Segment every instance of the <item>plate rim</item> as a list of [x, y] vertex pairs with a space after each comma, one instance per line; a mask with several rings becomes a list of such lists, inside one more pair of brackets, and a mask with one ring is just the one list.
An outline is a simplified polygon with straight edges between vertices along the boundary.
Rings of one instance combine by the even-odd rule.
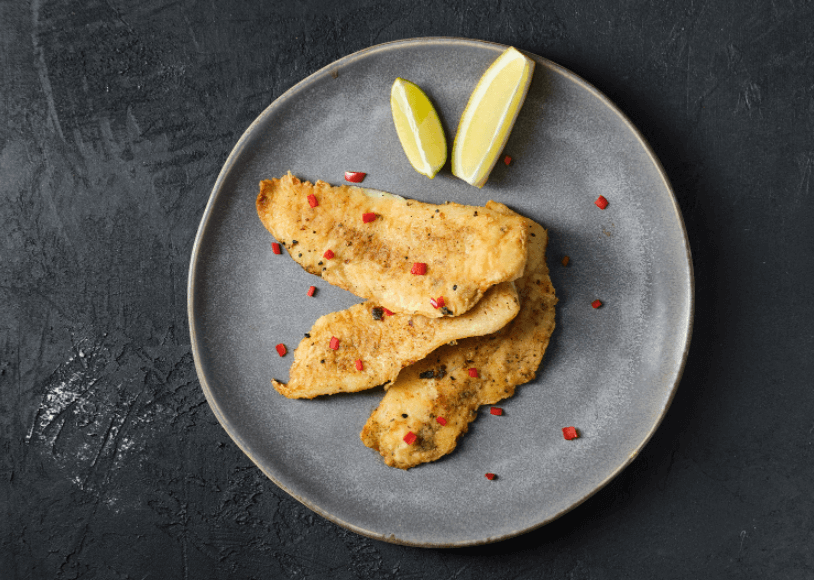
[[590, 499], [629, 466], [651, 439], [667, 414], [680, 384], [686, 364], [693, 332], [695, 308], [695, 277], [691, 250], [685, 222], [668, 176], [655, 152], [639, 130], [615, 103], [585, 79], [568, 69], [542, 56], [520, 49], [523, 53], [588, 91], [619, 118], [641, 145], [661, 178], [670, 198], [672, 209], [680, 227], [687, 263], [689, 292], [685, 335], [681, 359], [666, 402], [650, 429], [629, 457], [588, 493], [577, 501], [535, 524], [494, 537], [489, 536], [475, 540], [443, 543], [411, 541], [360, 527], [331, 514], [306, 498], [302, 497], [284, 485], [265, 468], [220, 409], [202, 368], [194, 303], [196, 275], [200, 248], [205, 230], [211, 219], [214, 205], [226, 179], [254, 131], [272, 112], [301, 89], [335, 68], [360, 59], [370, 53], [395, 48], [401, 45], [432, 44], [462, 44], [474, 47], [487, 46], [504, 49], [511, 46], [495, 42], [461, 37], [429, 36], [395, 40], [370, 46], [342, 57], [322, 67], [289, 88], [271, 102], [252, 122], [242, 134], [225, 161], [214, 183], [196, 233], [191, 253], [187, 287], [187, 311], [191, 348], [197, 377], [209, 406], [219, 423], [242, 452], [278, 487], [306, 507], [329, 521], [363, 536], [395, 544], [415, 547], [446, 548], [476, 546], [507, 540], [537, 529], [561, 517]]

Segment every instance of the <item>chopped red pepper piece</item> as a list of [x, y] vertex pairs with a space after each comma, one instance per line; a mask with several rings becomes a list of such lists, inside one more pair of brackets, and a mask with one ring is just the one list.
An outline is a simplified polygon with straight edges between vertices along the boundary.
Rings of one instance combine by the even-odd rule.
[[496, 479], [496, 474], [492, 473], [486, 473], [485, 476], [489, 481]]
[[327, 249], [323, 255], [323, 257], [326, 259], [330, 259], [334, 258], [335, 254], [334, 253], [331, 249]]
[[318, 206], [319, 204], [317, 199], [315, 195], [310, 193], [307, 197], [310, 207], [314, 208]]
[[606, 209], [609, 203], [607, 199], [604, 196], [600, 195], [595, 202], [596, 206], [603, 210]]
[[436, 421], [442, 426], [444, 426], [447, 424], [447, 420], [443, 417], [436, 417]]
[[362, 172], [345, 172], [345, 180], [349, 182], [357, 183], [362, 182], [366, 175], [366, 173]]
[[570, 261], [570, 257], [568, 256], [564, 256], [561, 261], [561, 262], [564, 267], [568, 265]]
[[316, 289], [315, 286], [310, 286], [307, 292], [307, 294], [309, 297], [313, 297]]
[[272, 244], [272, 249], [274, 254], [282, 254], [281, 244], [274, 242]]
[[376, 220], [377, 218], [377, 214], [373, 212], [368, 212], [362, 214], [363, 223], [368, 223]]
[[502, 416], [503, 412], [502, 408], [496, 407], [491, 407], [489, 412], [493, 415], [498, 416]]
[[468, 375], [471, 377], [479, 378], [478, 370], [475, 368], [469, 368], [468, 371]]
[[572, 440], [579, 437], [576, 428], [572, 426], [562, 428], [563, 435], [566, 440]]
[[418, 275], [422, 275], [426, 274], [427, 268], [427, 263], [421, 263], [415, 262], [417, 263], [413, 263], [411, 270], [411, 274]]
[[443, 296], [436, 298], [431, 298], [430, 301], [432, 306], [436, 309], [440, 308], [445, 306], [445, 301], [443, 297]]
[[284, 356], [287, 352], [285, 345], [281, 343], [281, 344], [276, 345], [276, 349], [280, 357]]
[[393, 312], [388, 309], [383, 307], [383, 312], [384, 310], [385, 315], [389, 316], [393, 316], [394, 314]]
[[600, 308], [603, 304], [599, 299], [595, 300], [591, 304], [593, 308], [596, 309]]
[[405, 435], [403, 439], [408, 445], [412, 445], [415, 441], [417, 438], [416, 434], [411, 431]]
[[504, 162], [507, 166], [511, 164], [512, 160], [512, 158], [508, 155], [504, 157]]
[[362, 371], [364, 367], [363, 368], [363, 363], [361, 359], [357, 359], [355, 362], [355, 367], [358, 371]]
[[335, 337], [331, 337], [329, 345], [332, 350], [338, 350], [339, 346], [339, 339]]

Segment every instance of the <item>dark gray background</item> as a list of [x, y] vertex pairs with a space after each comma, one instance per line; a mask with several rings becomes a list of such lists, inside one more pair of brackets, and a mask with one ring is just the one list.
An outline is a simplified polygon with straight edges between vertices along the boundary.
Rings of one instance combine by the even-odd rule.
[[[0, 457], [0, 579], [291, 578], [591, 578], [814, 578], [814, 351], [811, 181], [814, 167], [814, 2], [806, 0], [691, 2], [598, 1], [346, 2], [340, 8], [321, 1], [229, 5], [224, 2], [0, 0]], [[186, 276], [193, 238], [215, 177], [240, 134], [271, 101], [304, 77], [344, 55], [388, 40], [432, 35], [459, 36], [507, 43], [548, 58], [578, 73], [608, 95], [642, 131], [667, 169], [684, 215], [694, 256], [697, 299], [695, 333], [684, 377], [664, 424], [634, 463], [595, 497], [551, 525], [501, 544], [455, 550], [405, 548], [359, 537], [316, 516], [275, 487], [231, 442], [205, 403], [193, 367], [186, 315]]]

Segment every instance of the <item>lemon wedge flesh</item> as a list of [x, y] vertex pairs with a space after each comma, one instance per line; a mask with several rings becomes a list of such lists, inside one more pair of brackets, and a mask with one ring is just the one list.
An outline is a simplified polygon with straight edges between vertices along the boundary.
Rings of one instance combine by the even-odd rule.
[[459, 123], [452, 151], [452, 174], [479, 188], [484, 185], [506, 143], [526, 96], [536, 63], [511, 46], [501, 54], [484, 73], [470, 97]]
[[395, 128], [404, 151], [413, 167], [420, 173], [432, 179], [447, 161], [447, 144], [438, 114], [426, 94], [416, 84], [398, 77], [392, 87], [390, 101]]

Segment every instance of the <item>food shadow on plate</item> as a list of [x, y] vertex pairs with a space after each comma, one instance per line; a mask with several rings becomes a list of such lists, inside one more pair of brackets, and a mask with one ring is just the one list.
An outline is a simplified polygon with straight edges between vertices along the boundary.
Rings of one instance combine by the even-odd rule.
[[[551, 77], [552, 71], [535, 61], [536, 65], [525, 101], [519, 112], [513, 128], [505, 146], [494, 168], [490, 174], [486, 187], [503, 185], [505, 181], [510, 180], [518, 174], [514, 166], [524, 160], [532, 157], [531, 152], [541, 133], [539, 125], [546, 112], [546, 105], [553, 90]], [[534, 151], [535, 163], [541, 163], [539, 151]], [[511, 158], [511, 162], [507, 164], [504, 160], [507, 155]]]
[[[457, 125], [458, 121], [456, 118], [454, 126], [450, 124], [450, 119], [449, 110], [445, 111], [439, 104], [441, 100], [439, 96], [434, 94], [432, 86], [421, 86], [421, 88], [430, 100], [438, 115], [444, 134], [447, 139], [447, 158], [444, 164], [439, 170], [439, 172], [451, 173], [451, 169], [452, 147], [457, 130]], [[402, 162], [402, 157], [395, 155], [400, 163]], [[401, 151], [403, 157], [404, 151]]]

